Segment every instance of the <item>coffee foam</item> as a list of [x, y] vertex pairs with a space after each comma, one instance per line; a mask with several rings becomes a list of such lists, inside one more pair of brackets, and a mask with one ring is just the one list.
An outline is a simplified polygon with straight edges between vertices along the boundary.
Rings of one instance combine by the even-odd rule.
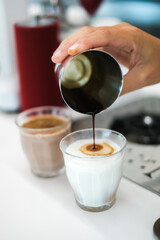
[[80, 149], [79, 150], [86, 155], [91, 156], [105, 156], [110, 155], [114, 152], [114, 148], [111, 147], [108, 143], [104, 142], [97, 144], [95, 144], [95, 146], [92, 144], [86, 144], [82, 145]]
[[90, 151], [86, 151], [86, 147], [89, 145], [92, 145], [93, 139], [86, 139], [82, 140], [79, 140], [75, 142], [68, 146], [68, 149], [67, 147], [66, 152], [72, 155], [79, 157], [87, 157], [87, 156], [91, 157], [100, 156], [104, 156], [109, 155], [118, 151], [121, 148], [116, 144], [114, 143], [109, 140], [108, 139], [106, 143], [106, 139], [96, 139], [96, 144], [101, 145], [104, 147], [102, 150], [96, 152]]
[[61, 117], [51, 114], [41, 114], [43, 115], [39, 115], [31, 117], [28, 121], [25, 121], [22, 125], [23, 128], [36, 129], [44, 129], [51, 128], [62, 125], [63, 124], [67, 121], [65, 118]]
[[72, 125], [67, 120], [67, 119], [61, 116], [52, 115], [50, 114], [43, 114], [41, 115], [33, 116], [22, 124], [23, 132], [23, 134], [28, 135], [29, 133], [29, 137], [31, 135], [38, 135], [43, 137], [43, 138], [51, 136], [52, 132], [55, 135], [59, 135], [61, 131], [62, 133], [68, 125]]

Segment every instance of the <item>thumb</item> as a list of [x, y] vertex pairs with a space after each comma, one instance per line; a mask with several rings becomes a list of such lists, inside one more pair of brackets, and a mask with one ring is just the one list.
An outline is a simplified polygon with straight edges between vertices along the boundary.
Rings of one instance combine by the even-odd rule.
[[123, 95], [129, 92], [139, 89], [143, 87], [145, 87], [146, 83], [145, 85], [145, 74], [143, 72], [145, 71], [141, 68], [137, 69], [136, 67], [131, 70], [125, 75], [124, 76], [124, 81], [123, 88], [121, 94], [122, 95]]

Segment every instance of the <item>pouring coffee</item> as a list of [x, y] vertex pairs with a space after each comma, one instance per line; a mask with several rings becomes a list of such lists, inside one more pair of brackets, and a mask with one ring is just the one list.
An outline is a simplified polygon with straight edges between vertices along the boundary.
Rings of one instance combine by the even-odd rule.
[[61, 64], [56, 64], [56, 72], [59, 78], [59, 84], [62, 96], [67, 105], [79, 113], [88, 114], [92, 116], [93, 130], [93, 149], [97, 148], [96, 147], [95, 142], [95, 115], [111, 106], [120, 94], [122, 88], [123, 82], [123, 78], [120, 66], [113, 56], [103, 51], [96, 50], [92, 50], [85, 51], [73, 57], [69, 57], [64, 60]]
[[[73, 190], [77, 204], [84, 210], [95, 212], [103, 211], [109, 209], [115, 203], [116, 197], [116, 193], [122, 174], [124, 152], [126, 144], [126, 138], [119, 133], [106, 129], [95, 129], [95, 115], [100, 112], [111, 106], [113, 102], [117, 99], [121, 91], [123, 82], [121, 69], [116, 60], [110, 55], [102, 51], [94, 50], [89, 50], [72, 57], [67, 58], [62, 64], [58, 64], [56, 70], [58, 74], [61, 93], [66, 104], [76, 111], [84, 114], [88, 114], [92, 116], [93, 129], [85, 129], [71, 133], [62, 139], [60, 143], [60, 148], [63, 154], [66, 170], [67, 177]], [[95, 141], [95, 134], [96, 136], [96, 144]]]

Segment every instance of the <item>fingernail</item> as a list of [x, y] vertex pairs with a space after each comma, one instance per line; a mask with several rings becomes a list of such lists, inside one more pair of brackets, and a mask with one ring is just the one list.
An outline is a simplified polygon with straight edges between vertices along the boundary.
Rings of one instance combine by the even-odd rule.
[[52, 59], [54, 59], [60, 56], [61, 52], [60, 48], [59, 50], [58, 48], [53, 54]]
[[69, 49], [70, 50], [77, 50], [75, 49], [79, 48], [79, 44], [76, 43], [72, 45]]

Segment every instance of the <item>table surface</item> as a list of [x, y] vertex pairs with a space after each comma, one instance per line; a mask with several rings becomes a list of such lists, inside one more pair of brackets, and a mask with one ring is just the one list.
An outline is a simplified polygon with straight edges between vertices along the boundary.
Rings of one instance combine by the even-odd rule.
[[[0, 239], [3, 240], [56, 240], [90, 240], [88, 239], [97, 240], [133, 240], [150, 240], [154, 239], [152, 230], [154, 222], [160, 217], [160, 197], [123, 178], [122, 179], [118, 190], [116, 203], [112, 208], [104, 212], [98, 213], [92, 213], [83, 211], [76, 205], [73, 194], [66, 177], [65, 173], [54, 178], [46, 179], [39, 178], [34, 176], [29, 169], [29, 165], [23, 153], [21, 148], [18, 130], [14, 123], [15, 115], [8, 115], [0, 112], [0, 167], [1, 171], [0, 178]], [[120, 99], [118, 104], [132, 98], [137, 94], [144, 95], [150, 93], [159, 95], [160, 89], [160, 85], [148, 88], [125, 96]]]

